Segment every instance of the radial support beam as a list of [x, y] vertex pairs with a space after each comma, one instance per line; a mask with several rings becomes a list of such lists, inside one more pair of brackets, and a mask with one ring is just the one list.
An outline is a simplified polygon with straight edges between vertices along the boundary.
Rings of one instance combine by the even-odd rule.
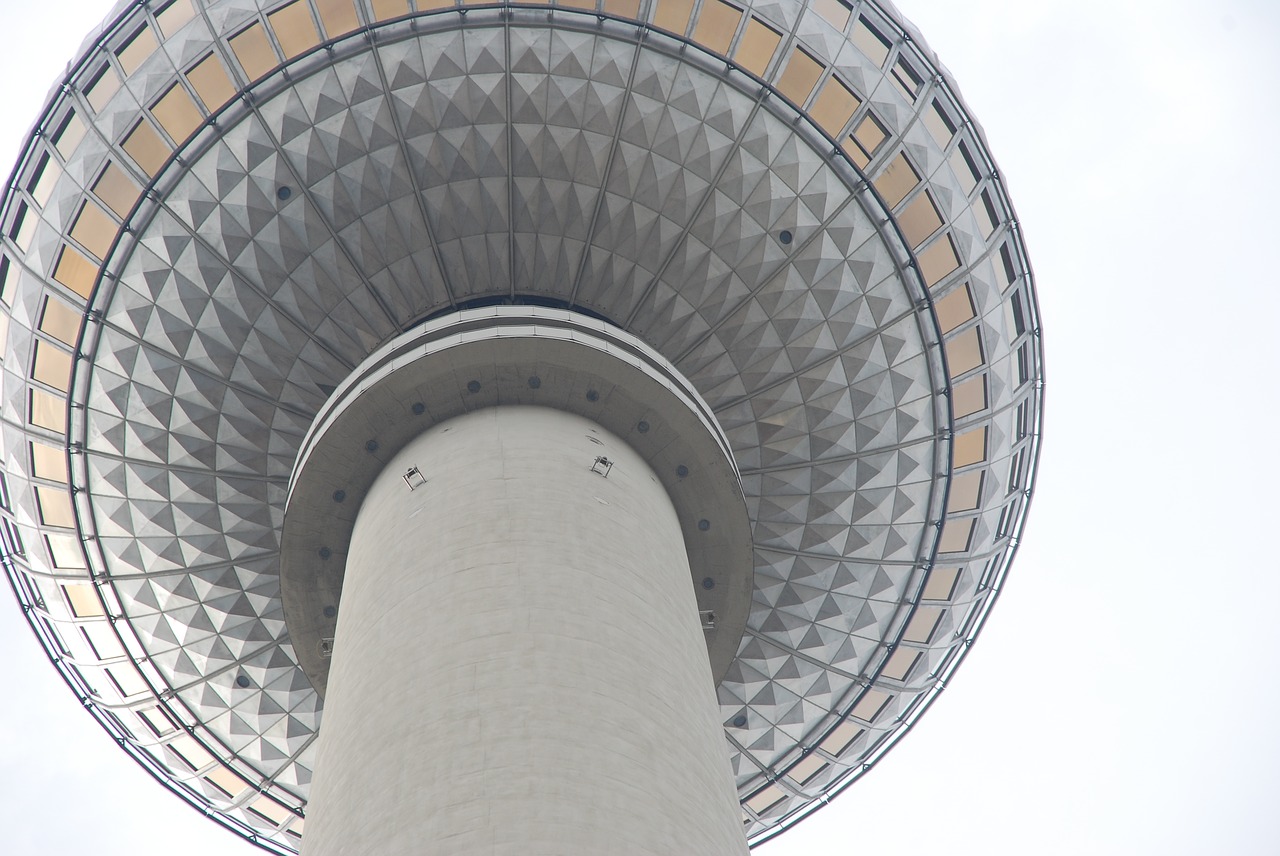
[[[348, 558], [304, 848], [305, 855], [417, 852], [557, 854], [743, 854], [747, 852], [680, 522], [661, 481], [636, 451], [589, 419], [549, 408], [493, 407], [441, 423], [404, 447], [373, 483], [358, 514]], [[592, 466], [603, 455], [611, 466]]]

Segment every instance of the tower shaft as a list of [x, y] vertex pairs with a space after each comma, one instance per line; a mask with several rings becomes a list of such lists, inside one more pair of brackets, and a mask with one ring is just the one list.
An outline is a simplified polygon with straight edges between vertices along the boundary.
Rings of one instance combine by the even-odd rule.
[[404, 447], [372, 484], [357, 517], [349, 551], [304, 846], [306, 856], [340, 853], [707, 854], [747, 853], [684, 542], [672, 501], [648, 464], [623, 441], [582, 416], [544, 408], [504, 406], [485, 409], [438, 424]]

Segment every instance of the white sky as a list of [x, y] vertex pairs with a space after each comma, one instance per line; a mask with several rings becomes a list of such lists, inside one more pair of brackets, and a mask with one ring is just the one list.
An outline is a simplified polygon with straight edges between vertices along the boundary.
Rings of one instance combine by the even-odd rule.
[[[1280, 851], [1280, 693], [1270, 656], [1280, 649], [1280, 571], [1270, 537], [1280, 524], [1266, 474], [1276, 463], [1267, 438], [1280, 416], [1276, 197], [1280, 195], [1280, 4], [1259, 0], [1193, 4], [1184, 0], [990, 0], [899, 0], [946, 64], [984, 127], [1021, 219], [1037, 275], [1047, 343], [1048, 420], [1039, 484], [1025, 541], [1000, 604], [957, 678], [916, 728], [871, 774], [819, 813], [759, 852], [760, 856], [859, 854], [1266, 854]], [[6, 652], [0, 724], [0, 850], [6, 853], [250, 855], [257, 851], [178, 802], [129, 760], [79, 707], [40, 651], [11, 597], [0, 593], [0, 645]], [[48, 88], [110, 0], [0, 0], [5, 49], [0, 54], [0, 167], [6, 174]]]

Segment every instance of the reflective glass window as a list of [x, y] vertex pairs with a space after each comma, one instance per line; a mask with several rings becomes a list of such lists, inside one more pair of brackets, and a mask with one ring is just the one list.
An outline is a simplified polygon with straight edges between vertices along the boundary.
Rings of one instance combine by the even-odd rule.
[[155, 176], [171, 153], [169, 145], [162, 139], [157, 131], [146, 121], [140, 121], [122, 143], [122, 147], [147, 175]]
[[236, 89], [217, 55], [210, 54], [186, 73], [186, 77], [207, 109], [212, 112], [226, 104], [236, 94]]
[[745, 69], [758, 76], [763, 77], [781, 40], [781, 36], [777, 31], [755, 18], [750, 18], [734, 53], [734, 59]]
[[316, 7], [327, 36], [331, 38], [350, 32], [359, 26], [359, 20], [352, 0], [316, 0]]
[[959, 419], [985, 409], [987, 405], [986, 377], [983, 373], [953, 386], [953, 410], [955, 418]]
[[925, 191], [914, 198], [898, 215], [898, 221], [908, 245], [913, 248], [917, 247], [942, 225], [942, 219], [929, 192]]
[[[928, 644], [940, 620], [944, 610], [939, 607], [917, 607], [903, 635], [903, 640], [909, 642], [917, 644]], [[950, 527], [954, 521], [948, 521], [947, 526]], [[972, 518], [967, 521], [972, 524]]]
[[965, 283], [943, 297], [936, 300], [934, 306], [941, 331], [947, 333], [976, 316], [975, 315], [968, 283]]
[[984, 361], [979, 329], [976, 325], [948, 339], [945, 344], [949, 372], [951, 378], [956, 378], [982, 365]]
[[108, 161], [101, 174], [91, 188], [91, 192], [120, 218], [124, 219], [129, 213], [142, 191], [129, 175], [114, 162]]
[[32, 456], [32, 474], [37, 478], [66, 483], [68, 475], [65, 451], [43, 443], [33, 441], [30, 445]]
[[260, 22], [256, 22], [230, 39], [231, 48], [249, 80], [255, 80], [263, 76], [277, 65], [279, 61], [271, 45], [264, 28]]
[[114, 70], [109, 65], [103, 67], [84, 90], [86, 100], [95, 112], [100, 112], [114, 94], [119, 89], [120, 81]]
[[132, 36], [126, 44], [117, 51], [116, 55], [122, 69], [126, 75], [130, 75], [155, 51], [158, 46], [157, 40], [149, 27], [144, 26]]
[[849, 121], [861, 102], [856, 95], [836, 77], [832, 76], [825, 83], [810, 109], [810, 114], [820, 127], [833, 136], [837, 135]]
[[100, 259], [105, 258], [119, 228], [117, 223], [101, 208], [92, 202], [86, 201], [82, 206], [79, 214], [71, 227], [70, 236]]
[[176, 142], [180, 143], [187, 139], [203, 122], [203, 117], [195, 102], [184, 87], [175, 82], [151, 109], [152, 114], [169, 136]]
[[727, 54], [729, 46], [736, 31], [742, 14], [741, 9], [719, 0], [705, 0], [692, 36], [694, 41], [719, 54]]
[[793, 49], [786, 66], [776, 84], [778, 90], [797, 105], [803, 106], [822, 72], [823, 68], [815, 59], [799, 47]]
[[886, 166], [882, 173], [875, 180], [875, 187], [890, 208], [894, 208], [920, 183], [920, 177], [904, 153], [900, 151]]
[[194, 17], [194, 8], [189, 0], [174, 0], [155, 13], [157, 24], [163, 37], [168, 38], [174, 35], [180, 28]]
[[883, 710], [892, 697], [888, 693], [875, 689], [868, 689], [851, 710], [851, 715], [866, 722], [873, 722]]
[[70, 492], [64, 488], [41, 485], [36, 485], [34, 489], [42, 525], [64, 528], [73, 528], [75, 521], [71, 503]]
[[889, 54], [891, 43], [881, 32], [864, 17], [859, 17], [858, 22], [851, 35], [851, 39], [855, 45], [879, 67], [882, 67]]
[[947, 513], [973, 510], [978, 507], [983, 482], [984, 470], [976, 469], [952, 476], [948, 498]]
[[307, 4], [301, 0], [295, 1], [279, 8], [268, 14], [268, 20], [274, 32], [286, 59], [294, 57], [319, 44], [320, 36]]
[[34, 388], [30, 390], [30, 401], [29, 422], [34, 426], [60, 433], [65, 433], [66, 409], [66, 401], [65, 397]]
[[926, 585], [921, 597], [926, 600], [951, 600], [961, 569], [957, 567], [935, 567], [930, 572]]
[[692, 0], [656, 0], [653, 18], [653, 23], [660, 28], [682, 35], [687, 29], [694, 4]]
[[917, 260], [920, 266], [921, 274], [928, 286], [932, 287], [958, 268], [960, 264], [951, 235], [946, 232], [923, 250], [917, 253]]
[[847, 25], [852, 12], [852, 6], [843, 0], [814, 0], [811, 8], [838, 30], [843, 31]]
[[95, 586], [89, 583], [70, 583], [61, 585], [73, 615], [79, 618], [102, 616], [106, 614], [98, 597]]
[[987, 426], [981, 426], [972, 430], [956, 435], [953, 444], [953, 467], [957, 468], [985, 461], [987, 457], [986, 446]]
[[99, 266], [70, 245], [64, 245], [54, 271], [54, 279], [74, 292], [87, 299], [91, 293], [98, 274]]
[[37, 340], [35, 344], [32, 372], [32, 378], [41, 383], [66, 393], [69, 384], [71, 365], [71, 354], [44, 340]]

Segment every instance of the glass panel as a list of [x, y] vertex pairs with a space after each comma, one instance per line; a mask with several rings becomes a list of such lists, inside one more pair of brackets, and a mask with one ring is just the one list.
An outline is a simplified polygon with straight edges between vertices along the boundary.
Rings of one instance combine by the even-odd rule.
[[213, 756], [191, 737], [184, 734], [171, 741], [167, 746], [171, 751], [193, 771], [202, 769], [214, 761]]
[[38, 339], [35, 346], [32, 374], [34, 380], [64, 392], [68, 389], [71, 366], [71, 354], [47, 342]]
[[803, 106], [822, 72], [823, 68], [814, 58], [799, 48], [794, 48], [791, 54], [786, 67], [776, 84], [779, 91], [785, 96], [798, 105]]
[[987, 405], [986, 384], [986, 375], [982, 374], [965, 381], [953, 387], [953, 399], [954, 417], [958, 419], [984, 409]]
[[595, 0], [557, 0], [557, 5], [583, 9], [594, 11], [597, 7]]
[[[904, 641], [919, 644], [927, 644], [932, 636], [944, 611], [942, 607], [918, 607], [914, 613], [903, 636]], [[954, 521], [948, 521], [947, 528], [950, 529]], [[972, 524], [973, 520], [971, 517], [967, 522]], [[944, 541], [947, 533], [944, 531]], [[967, 534], [964, 542], [967, 542]]]
[[909, 673], [921, 656], [921, 652], [907, 648], [899, 648], [891, 656], [880, 673], [885, 678], [897, 681], [904, 681]]
[[408, 5], [408, 0], [371, 0], [371, 4], [375, 20], [383, 20], [408, 14], [409, 10]]
[[180, 143], [187, 139], [202, 123], [203, 117], [194, 101], [182, 85], [175, 83], [151, 109], [152, 114], [159, 123], [174, 141]]
[[942, 225], [942, 220], [927, 190], [915, 198], [898, 214], [898, 221], [908, 245], [913, 248], [917, 247]]
[[837, 29], [843, 31], [847, 24], [851, 15], [851, 5], [840, 0], [814, 0], [811, 8], [830, 23]]
[[226, 104], [236, 93], [236, 89], [221, 62], [215, 55], [211, 54], [186, 73], [186, 77], [208, 110], [212, 112]]
[[103, 660], [126, 655], [125, 652], [110, 625], [106, 621], [83, 624], [80, 629], [93, 650], [98, 659]]
[[249, 785], [245, 780], [227, 768], [219, 766], [210, 771], [204, 778], [233, 799], [240, 795]]
[[833, 136], [837, 136], [848, 122], [861, 102], [843, 83], [833, 76], [825, 83], [810, 110], [811, 117], [825, 130]]
[[866, 18], [860, 17], [852, 33], [851, 38], [855, 45], [879, 67], [882, 67], [888, 56], [891, 44], [887, 38], [880, 33], [878, 29], [869, 23]]
[[702, 7], [692, 38], [696, 42], [717, 53], [727, 55], [729, 47], [742, 15], [741, 10], [719, 0], [708, 0]]
[[295, 1], [268, 14], [268, 20], [274, 32], [286, 59], [294, 57], [319, 44], [320, 36], [306, 2]]
[[50, 154], [46, 153], [42, 156], [40, 164], [28, 185], [28, 191], [39, 206], [44, 207], [47, 203], [54, 187], [62, 174], [62, 168], [52, 160]]
[[105, 105], [120, 87], [120, 81], [114, 70], [109, 66], [105, 66], [96, 78], [85, 88], [85, 98], [95, 112], [100, 112]]
[[73, 528], [75, 519], [72, 509], [70, 494], [65, 488], [61, 488], [42, 485], [36, 485], [34, 488], [41, 521], [43, 525], [65, 528]]
[[640, 5], [639, 0], [604, 0], [603, 5], [603, 10], [607, 13], [632, 19], [639, 19]]
[[952, 154], [949, 159], [949, 163], [964, 189], [966, 194], [970, 192], [977, 183], [980, 177], [977, 167], [968, 152], [966, 145], [962, 142]]
[[70, 236], [100, 259], [105, 258], [119, 228], [117, 223], [108, 216], [104, 210], [91, 202], [86, 201], [70, 230]]
[[104, 670], [112, 682], [122, 698], [134, 696], [148, 691], [146, 685], [136, 671], [127, 665], [122, 664]]
[[54, 137], [54, 145], [64, 160], [69, 159], [77, 146], [84, 136], [86, 131], [86, 127], [78, 115], [70, 113]]
[[124, 141], [122, 147], [148, 176], [155, 176], [168, 157], [171, 150], [158, 133], [149, 123], [143, 121], [138, 124]]
[[157, 40], [149, 27], [143, 26], [124, 47], [117, 51], [116, 56], [126, 76], [131, 74], [155, 51], [158, 46]]
[[930, 572], [926, 585], [922, 594], [922, 598], [928, 600], [950, 600], [954, 591], [961, 569], [957, 567], [935, 567]]
[[899, 152], [889, 163], [874, 183], [876, 188], [890, 208], [894, 208], [920, 183], [920, 177], [903, 152]]
[[86, 565], [83, 553], [80, 548], [79, 542], [75, 537], [61, 534], [49, 533], [45, 537], [54, 568], [62, 570], [84, 570]]
[[891, 80], [908, 101], [914, 101], [919, 91], [922, 79], [916, 71], [911, 66], [904, 57], [900, 57], [891, 74]]
[[26, 203], [22, 202], [18, 207], [9, 232], [10, 239], [24, 252], [28, 249], [30, 241], [34, 234], [36, 222], [40, 219], [32, 211]]
[[869, 158], [875, 151], [888, 136], [887, 131], [873, 114], [868, 111], [853, 133], [853, 138]]
[[316, 0], [316, 6], [323, 26], [327, 35], [331, 38], [351, 31], [360, 26], [354, 3], [350, 0]]
[[273, 800], [266, 797], [259, 797], [248, 809], [258, 814], [277, 825], [281, 824], [293, 814], [288, 809]]
[[865, 170], [870, 163], [870, 159], [852, 135], [844, 140], [841, 147], [859, 169]]
[[870, 689], [864, 694], [851, 711], [851, 715], [866, 722], [873, 722], [892, 697], [887, 693], [874, 689]]
[[264, 28], [261, 23], [255, 23], [230, 39], [230, 44], [248, 79], [252, 81], [264, 75], [278, 64], [278, 59], [270, 44]]
[[979, 332], [979, 328], [975, 326], [970, 328], [946, 341], [945, 345], [950, 377], [954, 379], [982, 365], [984, 361]]
[[953, 469], [985, 461], [987, 457], [986, 448], [986, 426], [982, 426], [973, 430], [957, 435], [953, 443]]
[[70, 245], [64, 245], [53, 275], [55, 280], [81, 296], [87, 299], [91, 293], [98, 273], [98, 264], [90, 260]]
[[953, 553], [967, 551], [976, 518], [971, 517], [962, 519], [950, 519], [946, 521], [939, 545], [939, 553]]
[[763, 813], [785, 798], [785, 794], [775, 785], [770, 785], [746, 801], [746, 805], [757, 814]]
[[983, 228], [982, 233], [984, 237], [989, 238], [1001, 221], [988, 188], [981, 193], [981, 199], [982, 205], [978, 207], [980, 224]]
[[935, 310], [941, 330], [944, 334], [949, 332], [975, 316], [968, 284], [966, 283], [945, 296], [935, 301]]
[[803, 758], [790, 769], [787, 775], [798, 784], [803, 785], [826, 767], [826, 760], [816, 754], [811, 753]]
[[194, 17], [194, 10], [190, 0], [175, 0], [154, 14], [163, 37], [168, 38], [175, 34], [182, 26]]
[[653, 22], [657, 27], [682, 35], [687, 29], [693, 7], [693, 0], [656, 0]]
[[68, 477], [65, 453], [61, 449], [37, 442], [31, 442], [30, 446], [32, 455], [32, 472], [35, 477], [66, 483]]
[[97, 595], [95, 586], [87, 583], [61, 584], [73, 615], [79, 618], [105, 616], [105, 612]]
[[842, 755], [855, 740], [862, 735], [863, 729], [855, 723], [845, 721], [838, 726], [819, 744], [819, 748], [836, 757]]
[[781, 40], [781, 34], [753, 17], [748, 22], [734, 54], [735, 60], [745, 69], [758, 76], [763, 77], [772, 58]]
[[931, 103], [931, 108], [925, 111], [923, 116], [925, 125], [940, 147], [945, 148], [954, 134], [956, 129], [940, 102], [936, 99]]
[[122, 220], [128, 215], [140, 194], [141, 190], [129, 175], [115, 163], [109, 161], [91, 190], [98, 199], [104, 203]]
[[158, 737], [177, 730], [175, 726], [158, 706], [137, 711], [138, 715], [149, 729]]
[[30, 392], [30, 406], [29, 423], [35, 426], [59, 433], [65, 433], [66, 411], [66, 401], [64, 397], [33, 388]]
[[923, 278], [928, 286], [932, 287], [953, 271], [959, 267], [959, 261], [951, 237], [949, 233], [941, 236], [923, 251], [916, 254]]
[[952, 477], [948, 498], [947, 513], [972, 510], [978, 507], [985, 470], [975, 469]]

